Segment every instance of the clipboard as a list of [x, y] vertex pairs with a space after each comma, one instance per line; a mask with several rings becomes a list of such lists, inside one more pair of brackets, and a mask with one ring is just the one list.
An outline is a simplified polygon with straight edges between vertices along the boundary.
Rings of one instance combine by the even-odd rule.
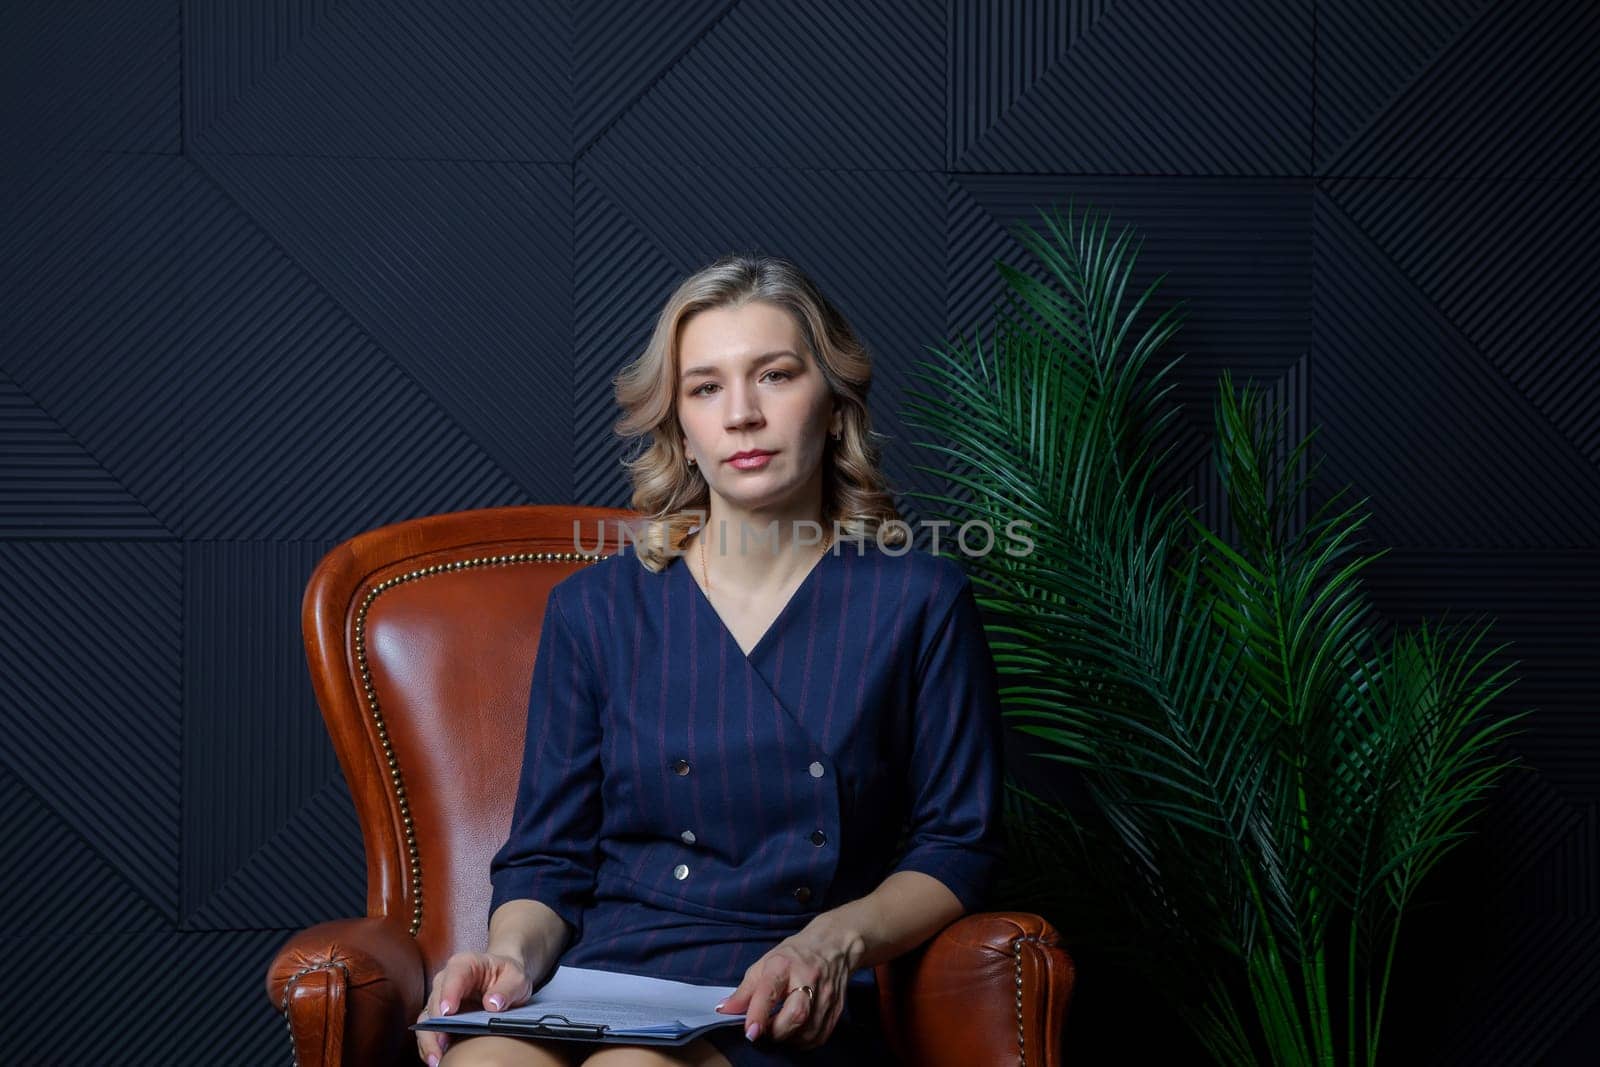
[[475, 1035], [492, 1034], [591, 1042], [654, 1045], [684, 1045], [710, 1030], [746, 1024], [744, 1014], [721, 1014], [709, 1010], [712, 1003], [733, 993], [735, 986], [706, 987], [636, 975], [580, 968], [560, 967], [529, 1003], [499, 1012], [469, 1011], [447, 1016], [436, 1016], [410, 1024], [408, 1029]]
[[442, 1018], [411, 1024], [409, 1029], [476, 1035], [491, 1034], [606, 1043], [621, 1043], [660, 1046], [682, 1046], [701, 1036], [706, 1032], [726, 1026], [738, 1026], [744, 1023], [743, 1016], [730, 1016], [724, 1021], [680, 1028], [665, 1032], [645, 1031], [628, 1028], [615, 1029], [605, 1024], [577, 1022], [557, 1013], [548, 1013], [535, 1019], [492, 1016], [484, 1023], [470, 1022], [461, 1023]]

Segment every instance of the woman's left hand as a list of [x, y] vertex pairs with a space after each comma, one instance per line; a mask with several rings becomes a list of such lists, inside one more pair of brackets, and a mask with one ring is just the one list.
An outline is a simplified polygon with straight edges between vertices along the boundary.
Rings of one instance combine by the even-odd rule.
[[[851, 967], [845, 951], [809, 928], [785, 939], [748, 968], [740, 985], [716, 1010], [725, 1013], [744, 1013], [748, 1017], [746, 1034], [752, 1041], [769, 1034], [774, 1041], [786, 1041], [803, 1050], [819, 1046], [831, 1035], [842, 1012]], [[807, 996], [801, 987], [810, 985], [815, 997]], [[767, 1016], [775, 1009], [778, 1015], [769, 1021]]]

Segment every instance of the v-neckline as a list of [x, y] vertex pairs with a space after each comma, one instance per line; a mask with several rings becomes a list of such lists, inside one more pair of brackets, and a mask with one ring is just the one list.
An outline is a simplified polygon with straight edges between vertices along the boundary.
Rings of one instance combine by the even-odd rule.
[[683, 566], [684, 577], [714, 621], [716, 626], [735, 651], [752, 665], [768, 643], [781, 628], [791, 613], [817, 579], [826, 559], [835, 554], [838, 545], [836, 541], [823, 551], [748, 652], [744, 651], [737, 639], [690, 570], [690, 557], [686, 555], [678, 557]]

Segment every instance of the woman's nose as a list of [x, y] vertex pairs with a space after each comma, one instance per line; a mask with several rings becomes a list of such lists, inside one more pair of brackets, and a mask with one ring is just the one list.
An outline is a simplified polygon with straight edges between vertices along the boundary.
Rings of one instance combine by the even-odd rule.
[[759, 422], [761, 418], [759, 406], [755, 401], [752, 391], [741, 389], [730, 389], [728, 394], [729, 400], [725, 415], [725, 425], [731, 429]]

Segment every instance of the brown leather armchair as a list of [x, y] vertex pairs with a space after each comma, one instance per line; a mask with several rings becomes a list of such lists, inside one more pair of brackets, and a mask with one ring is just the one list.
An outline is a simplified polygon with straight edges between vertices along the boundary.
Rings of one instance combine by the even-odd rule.
[[[415, 519], [361, 534], [334, 549], [317, 565], [303, 599], [303, 634], [316, 694], [357, 809], [367, 861], [367, 916], [324, 922], [291, 936], [267, 972], [266, 995], [286, 1019], [297, 1064], [417, 1064], [415, 1034], [407, 1029], [425, 1005], [428, 981], [454, 951], [481, 948], [487, 932], [488, 864], [508, 830], [520, 764], [533, 662], [546, 596], [556, 581], [599, 558], [573, 551], [575, 543], [615, 547], [626, 510], [580, 506], [528, 506], [479, 510]], [[1073, 965], [1051, 924], [1031, 913], [995, 912], [963, 916], [916, 950], [877, 968], [883, 1023], [903, 1063], [955, 1067], [1059, 1064], [1061, 1027], [1074, 980]]]

